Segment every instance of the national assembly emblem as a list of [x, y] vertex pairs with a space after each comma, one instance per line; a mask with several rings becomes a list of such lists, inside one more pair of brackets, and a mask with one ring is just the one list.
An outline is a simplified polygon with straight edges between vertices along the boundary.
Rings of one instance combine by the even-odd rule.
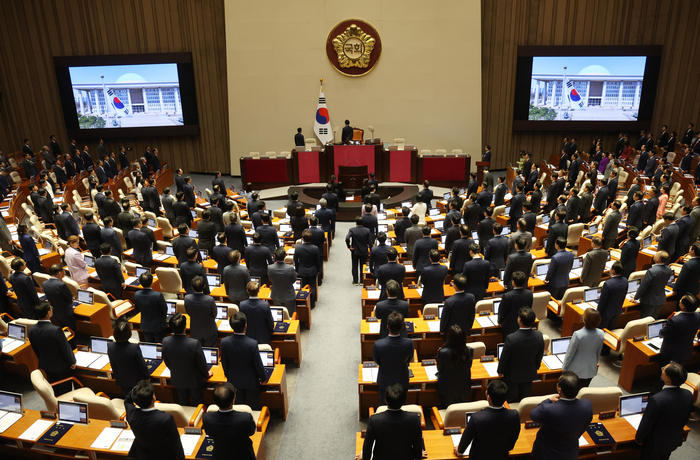
[[337, 25], [330, 33], [327, 39], [327, 55], [334, 68], [344, 75], [351, 76], [361, 76], [371, 71], [378, 61], [381, 54], [381, 40], [376, 30], [369, 24], [360, 20], [346, 20]]

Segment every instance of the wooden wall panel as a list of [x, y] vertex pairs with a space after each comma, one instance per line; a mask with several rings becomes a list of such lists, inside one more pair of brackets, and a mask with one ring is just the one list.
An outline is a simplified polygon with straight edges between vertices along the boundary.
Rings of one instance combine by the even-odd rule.
[[499, 169], [516, 160], [517, 152], [522, 149], [533, 152], [535, 159], [546, 158], [559, 150], [564, 136], [577, 137], [579, 146], [587, 151], [593, 139], [601, 136], [605, 149], [613, 149], [619, 133], [587, 132], [512, 132], [512, 124], [517, 47], [524, 45], [663, 45], [664, 49], [653, 118], [649, 128], [656, 137], [664, 123], [681, 136], [689, 121], [700, 127], [700, 50], [697, 45], [700, 41], [700, 11], [695, 0], [679, 0], [671, 2], [660, 0], [482, 0], [482, 95], [483, 141], [493, 148], [492, 166]]
[[[181, 167], [186, 171], [210, 172], [218, 169], [227, 174], [230, 170], [229, 153], [227, 75], [224, 27], [224, 1], [220, 0], [3, 0], [0, 4], [0, 141], [0, 148], [6, 153], [21, 150], [23, 137], [30, 138], [35, 151], [49, 143], [49, 134], [56, 134], [62, 149], [67, 151], [69, 146], [53, 66], [53, 56], [186, 52], [192, 52], [199, 116], [200, 136], [129, 138], [105, 141], [109, 150], [116, 150], [122, 144], [133, 149], [128, 154], [131, 160], [140, 156], [146, 143], [159, 148], [162, 159], [174, 167]], [[81, 139], [79, 143], [86, 143], [95, 155], [98, 139]]]

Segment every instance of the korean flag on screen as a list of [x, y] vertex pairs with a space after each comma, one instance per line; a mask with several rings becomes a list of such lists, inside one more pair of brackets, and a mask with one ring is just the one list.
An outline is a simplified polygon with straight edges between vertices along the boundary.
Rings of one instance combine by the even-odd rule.
[[584, 101], [575, 88], [573, 83], [566, 77], [566, 82], [567, 94], [569, 98], [571, 103], [571, 107], [577, 109], [584, 109], [585, 107]]
[[125, 105], [117, 96], [114, 91], [110, 88], [106, 88], [106, 92], [107, 96], [106, 98], [110, 103], [114, 110], [117, 115], [126, 116], [131, 115], [130, 111]]

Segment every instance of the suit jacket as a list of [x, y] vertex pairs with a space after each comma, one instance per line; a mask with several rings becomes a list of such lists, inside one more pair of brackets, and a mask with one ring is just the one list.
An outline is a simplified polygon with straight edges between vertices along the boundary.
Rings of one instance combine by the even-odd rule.
[[573, 372], [582, 379], [591, 379], [597, 374], [598, 368], [598, 360], [603, 346], [604, 338], [603, 330], [598, 328], [590, 329], [583, 328], [574, 332], [570, 343], [568, 347], [563, 365], [563, 370]]
[[184, 223], [191, 227], [192, 220], [192, 216], [189, 208], [186, 201], [182, 200], [178, 200], [172, 203], [172, 208], [175, 215], [175, 221], [176, 225]]
[[597, 249], [593, 249], [588, 252], [584, 258], [583, 263], [581, 278], [582, 285], [592, 287], [597, 287], [600, 282], [603, 273], [605, 269], [605, 265], [607, 261], [608, 252], [601, 248]]
[[224, 283], [229, 301], [235, 303], [248, 298], [246, 287], [247, 284], [250, 280], [250, 275], [246, 267], [238, 263], [226, 266], [223, 271], [222, 282]]
[[412, 263], [417, 273], [421, 273], [425, 267], [431, 264], [429, 253], [432, 249], [438, 249], [438, 241], [432, 238], [423, 236], [424, 237], [416, 241], [414, 247], [412, 257]]
[[186, 311], [190, 318], [190, 336], [200, 341], [203, 346], [212, 347], [217, 346], [218, 330], [216, 322], [217, 308], [213, 297], [200, 293], [193, 293], [185, 296], [184, 301], [184, 306]]
[[660, 454], [669, 454], [683, 443], [683, 428], [688, 421], [693, 408], [693, 396], [691, 392], [678, 387], [669, 387], [662, 390], [649, 398], [648, 404], [638, 428], [635, 438], [637, 442], [642, 444], [644, 451]]
[[[116, 231], [113, 227], [101, 227], [100, 230], [100, 238], [103, 243], [109, 243], [111, 248], [111, 255], [114, 255], [120, 258], [123, 250], [119, 236]], [[89, 243], [88, 245], [89, 249], [90, 247]]]
[[398, 336], [389, 336], [375, 341], [373, 349], [373, 360], [380, 366], [377, 381], [380, 394], [389, 386], [393, 384], [398, 383], [408, 389], [409, 381], [408, 364], [412, 361], [414, 352], [413, 340]]
[[103, 205], [106, 213], [114, 219], [116, 226], [116, 220], [118, 216], [121, 212], [121, 208], [118, 202], [117, 202], [112, 198], [106, 198]]
[[627, 203], [628, 207], [631, 207], [634, 202], [634, 198], [633, 200], [634, 194], [638, 191], [640, 191], [640, 186], [637, 184], [633, 184], [628, 191], [627, 196]]
[[691, 167], [693, 155], [691, 154], [686, 154], [681, 161], [679, 166], [681, 170], [689, 174]]
[[686, 262], [683, 265], [677, 280], [676, 281], [673, 289], [675, 293], [681, 296], [686, 294], [691, 293], [697, 296], [700, 290], [700, 258], [696, 257], [692, 257]]
[[[396, 262], [387, 262], [387, 263], [377, 268], [375, 276], [381, 290], [379, 300], [383, 300], [387, 299], [386, 284], [389, 280], [394, 280], [398, 282], [400, 286], [402, 286], [405, 278], [406, 270], [404, 265]], [[401, 289], [398, 296], [399, 300], [404, 298], [403, 288]]]
[[499, 235], [489, 240], [484, 253], [484, 258], [490, 262], [490, 266], [491, 272], [498, 273], [498, 270], [505, 267], [508, 254], [508, 246], [509, 240], [506, 236]]
[[604, 283], [598, 303], [598, 309], [602, 318], [601, 324], [607, 325], [609, 320], [621, 314], [623, 305], [627, 294], [628, 284], [627, 278], [620, 276], [613, 276]]
[[179, 265], [181, 279], [183, 287], [188, 295], [194, 293], [191, 283], [196, 276], [202, 276], [204, 279], [204, 294], [210, 294], [210, 288], [206, 276], [206, 271], [203, 265], [195, 261], [191, 261], [187, 260]]
[[242, 258], [246, 258], [246, 253], [247, 241], [245, 233], [245, 229], [239, 224], [229, 224], [225, 226], [224, 231], [226, 238], [227, 244], [231, 250], [238, 250], [241, 254]]
[[247, 316], [247, 330], [246, 335], [255, 340], [260, 344], [269, 344], [270, 342], [274, 325], [269, 303], [256, 298], [250, 298], [241, 302], [238, 309]]
[[309, 242], [310, 243], [303, 243], [300, 245], [295, 246], [295, 252], [293, 257], [295, 269], [300, 277], [313, 277], [322, 271], [322, 260], [320, 252], [316, 246]]
[[246, 252], [246, 265], [251, 275], [264, 278], [269, 271], [269, 267], [273, 264], [273, 258], [269, 249], [264, 244], [254, 244], [247, 247]]
[[176, 335], [164, 337], [162, 345], [162, 351], [163, 359], [166, 365], [171, 371], [171, 378], [172, 384], [175, 388], [190, 389], [194, 389], [201, 388], [205, 385], [205, 381], [208, 377], [208, 370], [200, 341], [182, 334]]
[[640, 246], [640, 242], [635, 239], [633, 240], [629, 240], [624, 243], [621, 249], [620, 263], [623, 264], [624, 272], [627, 276], [636, 270], [636, 262], [637, 256], [639, 252]]
[[606, 209], [608, 204], [609, 190], [607, 186], [602, 186], [596, 194], [594, 199], [593, 206], [595, 210], [599, 213]]
[[404, 235], [403, 239], [406, 246], [406, 251], [407, 257], [412, 258], [414, 247], [416, 241], [422, 238], [421, 227], [417, 225], [412, 225], [404, 231]]
[[259, 352], [258, 343], [254, 339], [243, 334], [234, 333], [221, 340], [221, 364], [228, 382], [232, 383], [236, 388], [249, 389], [254, 389], [258, 387], [260, 383], [266, 381], [266, 376]]
[[658, 251], [666, 251], [672, 258], [675, 251], [676, 242], [679, 231], [678, 225], [674, 222], [673, 222], [662, 230], [657, 242]]
[[227, 245], [223, 244], [217, 244], [212, 250], [209, 257], [216, 261], [217, 265], [217, 272], [219, 275], [223, 275], [223, 272], [226, 266], [228, 266], [230, 263], [228, 256], [231, 250]]
[[[442, 233], [445, 235], [445, 240], [444, 245], [445, 249], [448, 254], [452, 251], [454, 242], [461, 237], [459, 226], [454, 225], [445, 232]], [[491, 225], [496, 222], [490, 219], [490, 223]], [[485, 219], [480, 222], [480, 228], [482, 223], [488, 219]], [[488, 223], [484, 225], [490, 225]], [[493, 235], [493, 232], [490, 233]]]
[[[114, 226], [122, 230], [123, 235], [125, 238], [128, 244], [130, 243], [128, 234], [133, 228], [133, 221], [134, 217], [132, 213], [128, 211], [122, 211], [114, 222]], [[62, 214], [65, 215], [66, 213]]]
[[198, 223], [197, 228], [199, 239], [198, 243], [201, 249], [205, 249], [210, 253], [216, 243], [217, 228], [215, 222], [202, 220]]
[[352, 140], [353, 134], [353, 128], [347, 125], [342, 128], [342, 132], [341, 133], [342, 135], [341, 140], [342, 138], [342, 143], [346, 143], [351, 140]]
[[61, 212], [61, 218], [66, 236], [67, 238], [73, 235], [80, 236], [80, 229], [71, 212]]
[[505, 198], [504, 198], [508, 190], [507, 185], [504, 183], [500, 183], [496, 188], [494, 195], [494, 205], [496, 206], [500, 206], [505, 204]]
[[438, 381], [437, 390], [442, 405], [450, 406], [450, 404], [466, 402], [470, 399], [471, 389], [471, 370], [473, 359], [473, 349], [466, 347], [467, 354], [463, 357], [459, 357], [454, 349], [448, 346], [444, 346], [438, 350], [436, 357], [438, 374]]
[[467, 279], [465, 291], [474, 295], [482, 297], [484, 296], [489, 285], [490, 275], [490, 269], [494, 265], [481, 257], [472, 259], [464, 264], [462, 271], [462, 273]]
[[558, 250], [551, 258], [551, 262], [550, 262], [546, 277], [546, 282], [552, 287], [554, 288], [569, 287], [569, 274], [572, 268], [574, 256], [571, 252], [564, 250]]
[[577, 223], [580, 211], [581, 199], [576, 195], [568, 199], [566, 206], [566, 213], [567, 211], [566, 220], [568, 222]]
[[479, 240], [479, 243], [482, 249], [486, 247], [488, 243], [494, 236], [493, 230], [493, 226], [496, 222], [492, 217], [486, 217], [479, 223], [477, 231], [477, 235]]
[[660, 336], [664, 338], [660, 352], [660, 357], [662, 365], [671, 361], [675, 361], [681, 364], [685, 363], [693, 354], [693, 340], [696, 336], [700, 327], [700, 313], [696, 312], [680, 312], [675, 315], [670, 317], [660, 332]]
[[186, 235], [181, 235], [171, 240], [174, 254], [178, 261], [178, 264], [182, 264], [188, 260], [187, 255], [187, 249], [191, 247], [195, 247], [199, 251], [199, 247], [196, 241], [192, 238]]
[[473, 242], [472, 238], [468, 237], [461, 237], [453, 242], [452, 251], [450, 259], [450, 267], [453, 271], [453, 273], [461, 273], [465, 264], [472, 259], [469, 251], [469, 247]]
[[[118, 156], [120, 163], [121, 169], [124, 169], [129, 167], [129, 161], [125, 153], [121, 151], [120, 151], [118, 155]], [[178, 177], [182, 177], [180, 176], [175, 176]]]
[[452, 325], [457, 324], [463, 329], [468, 337], [473, 327], [475, 316], [475, 310], [476, 300], [474, 295], [466, 291], [456, 293], [445, 301], [440, 322], [440, 332], [444, 335], [444, 339], [447, 340], [447, 334]]
[[280, 261], [270, 264], [267, 268], [267, 274], [271, 284], [271, 298], [277, 302], [294, 301], [296, 297], [296, 293], [293, 285], [297, 278], [297, 274], [292, 266], [282, 261]]
[[469, 458], [473, 460], [508, 460], [509, 451], [513, 449], [520, 433], [520, 417], [517, 410], [501, 408], [488, 407], [480, 411], [473, 413], [461, 437], [458, 451], [463, 453], [471, 443]]
[[164, 331], [167, 329], [166, 317], [167, 313], [167, 306], [164, 297], [162, 293], [149, 288], [145, 288], [137, 290], [134, 296], [134, 302], [136, 307], [141, 313], [141, 329], [145, 332], [152, 332], [156, 333]]
[[678, 255], [684, 254], [688, 252], [689, 240], [689, 236], [692, 224], [692, 219], [690, 215], [685, 215], [676, 221], [679, 231], [676, 241], [675, 250]]
[[132, 229], [128, 235], [130, 241], [133, 249], [132, 256], [134, 261], [146, 267], [150, 267], [152, 263], [152, 250], [153, 246], [151, 241], [145, 233], [138, 229]]
[[520, 329], [510, 334], [505, 339], [505, 345], [498, 363], [498, 373], [504, 375], [504, 379], [509, 385], [522, 382], [529, 382], [535, 380], [539, 369], [544, 351], [544, 342], [542, 333], [536, 330], [528, 329]]
[[517, 228], [517, 220], [522, 216], [523, 212], [522, 204], [526, 202], [527, 198], [523, 193], [519, 193], [512, 197], [510, 204], [511, 204], [509, 224], [510, 223], [511, 229]]
[[27, 233], [23, 233], [25, 234], [20, 235], [18, 239], [23, 252], [23, 256], [25, 261], [30, 268], [36, 265], [40, 265], [40, 255], [36, 246], [35, 240]]
[[533, 421], [542, 423], [533, 446], [532, 456], [539, 460], [556, 460], [578, 458], [579, 448], [578, 440], [585, 431], [593, 416], [593, 410], [591, 401], [586, 399], [560, 400], [556, 402], [546, 399], [531, 411], [530, 416]]
[[587, 224], [590, 220], [592, 203], [593, 203], [593, 195], [590, 193], [583, 193], [581, 197], [580, 206], [579, 217], [579, 221]]
[[262, 224], [256, 231], [261, 235], [262, 239], [262, 245], [266, 246], [269, 250], [272, 255], [275, 251], [279, 246], [279, 240], [276, 229], [272, 226], [268, 224]]
[[672, 273], [672, 269], [664, 264], [654, 264], [646, 272], [635, 295], [635, 300], [639, 300], [639, 303], [651, 305], [662, 305], [666, 302], [665, 287]]
[[67, 326], [74, 327], [75, 319], [73, 308], [73, 296], [67, 284], [56, 278], [51, 277], [43, 283], [43, 289], [47, 299], [53, 308], [53, 317], [61, 324]]
[[75, 357], [67, 340], [61, 328], [53, 324], [49, 321], [41, 321], [38, 322], [28, 330], [27, 337], [31, 344], [31, 346], [38, 358], [38, 367], [46, 371], [53, 372], [59, 372], [68, 370], [70, 366], [76, 363]]
[[103, 255], [96, 259], [94, 265], [100, 279], [102, 286], [102, 290], [113, 295], [116, 299], [120, 299], [122, 295], [122, 284], [124, 280], [121, 268], [121, 264], [109, 255]]
[[658, 210], [659, 204], [659, 200], [658, 196], [654, 196], [647, 201], [644, 207], [644, 225], [653, 225], [656, 221], [656, 214]]
[[35, 166], [33, 162], [30, 160], [25, 159], [21, 163], [25, 171], [25, 173], [28, 179], [38, 174]]
[[194, 190], [192, 186], [192, 185], [185, 183], [183, 187], [184, 196], [184, 200], [187, 204], [189, 208], [191, 208], [195, 207], [196, 203], [196, 199], [194, 194]]
[[504, 294], [499, 308], [498, 317], [498, 321], [502, 328], [504, 340], [509, 335], [519, 330], [518, 320], [518, 315], [520, 308], [525, 307], [532, 308], [533, 300], [533, 293], [530, 289], [524, 288], [516, 288]]
[[134, 406], [131, 393], [125, 399], [126, 418], [135, 437], [129, 455], [137, 460], [183, 460], [185, 457], [178, 430], [173, 416], [159, 410], [144, 411]]
[[422, 454], [422, 434], [419, 414], [412, 412], [408, 412], [400, 410], [388, 410], [382, 413], [373, 415], [369, 420], [363, 446], [363, 460], [407, 460], [420, 459]]
[[204, 414], [203, 419], [203, 427], [207, 435], [211, 437], [214, 442], [214, 447], [213, 460], [255, 460], [255, 454], [252, 441], [250, 437], [254, 435], [257, 427], [256, 422], [250, 414], [246, 412], [240, 412], [232, 410], [227, 412], [217, 411], [212, 411]]
[[103, 167], [98, 166], [95, 171], [98, 178], [98, 183], [102, 184], [106, 183], [109, 180], [105, 171]]
[[175, 200], [171, 195], [164, 195], [162, 198], [162, 202], [165, 212], [165, 216], [170, 222], [172, 226], [176, 226], [176, 216], [173, 207]]
[[525, 250], [521, 251], [517, 251], [509, 255], [506, 265], [503, 283], [508, 290], [512, 290], [512, 276], [514, 272], [521, 271], [528, 277], [530, 276], [533, 262], [533, 258], [532, 254]]
[[[410, 317], [410, 312], [408, 302], [397, 298], [392, 298], [378, 302], [375, 309], [374, 316], [380, 320], [381, 322], [379, 338], [381, 339], [386, 337], [390, 334], [387, 325], [388, 315], [393, 312], [399, 312], [405, 320]], [[407, 332], [405, 328], [401, 328], [400, 337], [407, 337]]]
[[150, 373], [142, 355], [139, 345], [128, 342], [108, 342], [108, 355], [113, 374], [117, 385], [121, 387], [130, 388], [134, 387], [140, 380], [150, 379]]
[[422, 298], [423, 304], [432, 303], [438, 303], [444, 301], [444, 290], [443, 288], [446, 277], [448, 273], [448, 268], [444, 265], [431, 263], [431, 264], [424, 266], [421, 276], [421, 282], [423, 285]]
[[557, 238], [562, 237], [567, 238], [568, 232], [568, 225], [562, 221], [557, 221], [549, 225], [549, 232], [546, 244], [546, 252], [549, 257], [552, 257], [557, 251], [555, 244]]
[[640, 230], [645, 227], [644, 223], [645, 205], [641, 200], [636, 202], [629, 207], [629, 213], [627, 219], [627, 226], [629, 227], [633, 226]]

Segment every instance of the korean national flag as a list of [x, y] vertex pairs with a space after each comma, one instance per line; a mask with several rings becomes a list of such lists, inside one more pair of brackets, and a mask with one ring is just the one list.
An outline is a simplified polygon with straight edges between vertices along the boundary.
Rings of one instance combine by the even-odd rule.
[[117, 96], [113, 89], [107, 88], [106, 92], [107, 94], [107, 99], [117, 115], [126, 116], [130, 116], [130, 111], [126, 106]]
[[585, 105], [583, 99], [579, 94], [575, 88], [573, 83], [567, 77], [566, 82], [567, 94], [569, 98], [571, 103], [571, 107], [577, 109], [585, 109]]
[[321, 144], [326, 144], [333, 141], [334, 136], [331, 127], [329, 113], [326, 105], [326, 101], [323, 89], [321, 85], [317, 109], [315, 116], [314, 131], [321, 142]]

